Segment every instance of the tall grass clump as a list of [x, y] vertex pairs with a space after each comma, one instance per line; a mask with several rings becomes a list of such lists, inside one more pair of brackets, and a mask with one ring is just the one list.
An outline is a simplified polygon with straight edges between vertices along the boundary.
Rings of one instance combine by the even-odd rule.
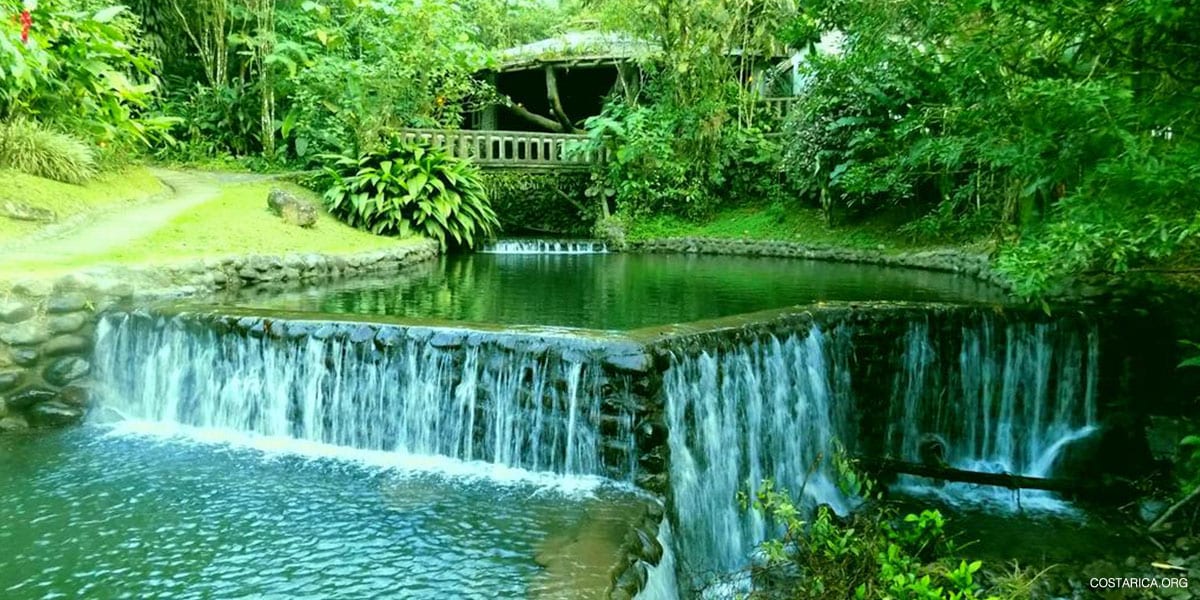
[[0, 124], [0, 168], [8, 168], [27, 174], [71, 184], [81, 184], [93, 178], [97, 173], [97, 162], [93, 150], [84, 142], [70, 135], [44, 128], [34, 121], [17, 119]]

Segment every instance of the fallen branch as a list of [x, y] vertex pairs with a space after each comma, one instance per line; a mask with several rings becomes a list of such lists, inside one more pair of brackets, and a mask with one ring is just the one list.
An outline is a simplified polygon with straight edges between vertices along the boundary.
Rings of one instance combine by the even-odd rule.
[[1016, 490], [1023, 489], [1035, 489], [1062, 493], [1092, 495], [1128, 491], [1129, 485], [1123, 482], [1104, 482], [1085, 480], [1034, 477], [1008, 473], [995, 473], [964, 470], [947, 466], [933, 465], [886, 459], [860, 458], [860, 462], [866, 470], [877, 473], [890, 474], [904, 474], [936, 479], [1000, 487]]
[[1148, 530], [1152, 532], [1156, 531], [1162, 527], [1174, 513], [1200, 496], [1200, 485], [1198, 485], [1185, 497], [1181, 500], [1170, 506], [1149, 526]]

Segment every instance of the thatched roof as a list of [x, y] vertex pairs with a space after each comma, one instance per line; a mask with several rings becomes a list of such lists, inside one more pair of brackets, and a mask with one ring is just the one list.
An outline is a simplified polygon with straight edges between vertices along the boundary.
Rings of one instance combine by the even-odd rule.
[[504, 50], [499, 53], [499, 71], [516, 71], [540, 67], [548, 64], [570, 66], [592, 66], [629, 61], [658, 51], [658, 45], [627, 34], [597, 31], [575, 31]]

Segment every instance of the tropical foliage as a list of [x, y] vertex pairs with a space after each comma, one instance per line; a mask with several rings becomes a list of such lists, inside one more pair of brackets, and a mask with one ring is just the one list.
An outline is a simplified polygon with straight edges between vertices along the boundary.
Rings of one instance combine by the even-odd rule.
[[[880, 504], [871, 504], [847, 517], [839, 517], [827, 505], [818, 506], [811, 514], [795, 504], [787, 490], [778, 489], [767, 479], [752, 497], [744, 493], [738, 497], [744, 508], [761, 513], [779, 526], [782, 535], [762, 543], [762, 563], [754, 569], [755, 592], [751, 597], [772, 598], [846, 598], [859, 600], [901, 598], [916, 600], [973, 600], [988, 597], [980, 580], [982, 562], [956, 559], [958, 550], [946, 531], [944, 518], [936, 509], [900, 516], [893, 510]], [[873, 481], [855, 473], [849, 462], [840, 458], [835, 461], [842, 488], [848, 493], [865, 498], [870, 504], [878, 501]]]
[[148, 118], [146, 112], [157, 88], [154, 61], [138, 44], [138, 20], [124, 5], [64, 0], [41, 0], [28, 44], [20, 41], [20, 24], [7, 16], [17, 12], [20, 2], [5, 0], [0, 3], [0, 75], [0, 121], [22, 118], [35, 119], [78, 135], [90, 142], [106, 145], [150, 141], [156, 132], [167, 124], [164, 120]]
[[465, 162], [450, 158], [442, 151], [418, 145], [406, 144], [393, 137], [380, 147], [353, 157], [349, 156], [334, 157], [333, 165], [325, 168], [325, 198], [332, 213], [351, 225], [379, 235], [406, 235], [413, 232], [438, 240], [443, 247], [474, 248], [492, 237], [499, 224], [489, 202], [477, 169]]
[[999, 261], [1026, 294], [1044, 290], [1062, 276], [1094, 270], [1118, 272], [1169, 263], [1170, 258], [1195, 251], [1200, 227], [1200, 212], [1188, 193], [1200, 181], [1197, 96], [1200, 68], [1189, 56], [1196, 42], [1200, 16], [1175, 2], [1096, 2], [1077, 0], [1048, 4], [985, 1], [933, 2], [871, 0], [853, 3], [819, 1], [806, 4], [805, 18], [815, 32], [837, 29], [846, 35], [842, 54], [814, 58], [809, 65], [809, 87], [792, 121], [786, 163], [789, 173], [828, 214], [860, 215], [898, 207], [917, 219], [907, 228], [912, 235], [944, 239], [992, 234], [1016, 244]]

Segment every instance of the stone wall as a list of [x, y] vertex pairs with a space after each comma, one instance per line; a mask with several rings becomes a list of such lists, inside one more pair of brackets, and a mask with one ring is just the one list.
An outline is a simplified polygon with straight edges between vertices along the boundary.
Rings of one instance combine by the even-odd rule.
[[439, 255], [437, 244], [433, 241], [386, 250], [343, 256], [332, 256], [308, 253], [282, 256], [252, 256], [211, 259], [161, 266], [95, 268], [55, 278], [29, 278], [13, 282], [0, 282], [0, 431], [24, 430], [30, 427], [59, 426], [78, 422], [86, 411], [91, 395], [90, 373], [93, 336], [98, 314], [117, 303], [172, 297], [203, 297], [216, 292], [276, 282], [330, 280], [359, 274], [396, 272]]
[[911, 252], [894, 253], [879, 249], [872, 250], [810, 245], [802, 242], [699, 238], [674, 238], [626, 242], [624, 250], [632, 252], [737, 255], [795, 258], [913, 268], [961, 274], [988, 282], [1007, 290], [1011, 288], [1011, 283], [993, 269], [989, 255], [952, 248]]
[[91, 369], [90, 357], [96, 310], [115, 297], [91, 295], [61, 285], [45, 290], [16, 286], [7, 299], [0, 300], [0, 431], [24, 430], [31, 426], [55, 426], [76, 422], [83, 416], [90, 394], [86, 379]]

